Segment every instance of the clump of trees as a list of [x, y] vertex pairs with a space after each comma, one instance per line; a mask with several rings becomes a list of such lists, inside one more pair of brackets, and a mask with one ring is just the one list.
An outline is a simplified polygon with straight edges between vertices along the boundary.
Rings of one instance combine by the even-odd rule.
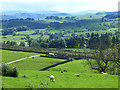
[[[97, 34], [93, 33], [91, 33], [91, 35], [87, 33], [87, 36], [88, 34], [90, 38], [86, 38], [79, 36], [72, 36], [68, 38], [63, 38], [62, 36], [63, 34], [61, 33], [60, 35], [56, 34], [49, 34], [49, 38], [47, 39], [43, 39], [43, 40], [40, 38], [36, 39], [32, 39], [28, 36], [26, 36], [26, 39], [25, 37], [27, 43], [29, 47], [40, 48], [88, 48], [97, 50], [98, 49], [105, 50], [105, 49], [113, 47], [119, 44], [120, 42], [119, 38], [117, 37], [119, 36], [114, 36], [110, 37], [112, 36], [108, 34], [110, 33], [101, 34], [100, 36], [97, 32]], [[18, 42], [12, 41], [8, 41], [3, 43], [10, 46], [19, 46], [25, 47], [25, 45], [26, 47], [25, 42], [20, 42], [19, 45], [16, 43]]]
[[106, 33], [107, 34], [101, 34], [101, 36], [98, 35], [100, 34], [96, 34], [92, 33], [90, 38], [88, 42], [88, 47], [92, 49], [99, 49], [97, 48], [105, 49], [110, 47], [111, 45], [111, 40], [110, 36]]

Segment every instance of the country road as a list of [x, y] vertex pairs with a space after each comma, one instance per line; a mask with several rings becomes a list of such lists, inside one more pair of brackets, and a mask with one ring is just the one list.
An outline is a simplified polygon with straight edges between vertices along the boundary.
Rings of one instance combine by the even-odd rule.
[[[41, 55], [35, 55], [33, 56], [32, 56], [24, 58], [17, 60], [5, 63], [5, 64], [9, 64], [17, 62], [30, 58], [37, 57]], [[1, 62], [0, 65], [1, 67]]]

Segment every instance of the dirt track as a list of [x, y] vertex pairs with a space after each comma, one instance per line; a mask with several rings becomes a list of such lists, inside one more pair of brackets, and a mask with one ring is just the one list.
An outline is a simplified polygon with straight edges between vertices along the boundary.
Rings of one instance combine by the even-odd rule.
[[33, 56], [32, 56], [24, 58], [17, 60], [6, 63], [4, 64], [9, 64], [17, 62], [30, 58], [37, 57], [41, 55], [35, 55]]

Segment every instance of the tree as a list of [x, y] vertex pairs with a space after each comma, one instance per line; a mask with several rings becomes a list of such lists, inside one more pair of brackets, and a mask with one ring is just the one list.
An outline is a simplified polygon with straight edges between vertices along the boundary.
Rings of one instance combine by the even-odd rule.
[[24, 42], [20, 42], [19, 46], [25, 47], [25, 43]]
[[32, 40], [30, 47], [39, 48], [40, 46], [40, 45], [35, 39], [33, 42]]
[[116, 40], [115, 37], [112, 37], [112, 46], [116, 46], [115, 45]]
[[119, 74], [117, 69], [120, 67], [120, 59], [118, 57], [118, 50], [115, 46], [114, 48], [110, 48], [105, 50], [99, 50], [94, 52], [93, 55], [94, 59], [91, 59], [86, 57], [87, 62], [91, 67], [91, 68], [96, 70], [100, 72], [100, 73], [103, 72], [107, 72], [111, 74], [114, 74], [118, 75]]
[[39, 30], [35, 30], [35, 33], [38, 34], [39, 34]]
[[76, 45], [75, 44], [73, 37], [70, 38], [65, 40], [66, 42], [66, 44], [68, 48], [72, 48]]
[[92, 49], [98, 49], [99, 47], [100, 41], [99, 34], [95, 34], [93, 33], [92, 32], [91, 37], [88, 42], [88, 47]]
[[10, 45], [10, 41], [7, 41], [6, 44], [9, 45]]
[[51, 40], [48, 45], [49, 48], [65, 48], [66, 44], [65, 40], [61, 39], [53, 39], [55, 40]]
[[10, 44], [12, 46], [16, 46], [18, 44], [14, 41], [11, 41]]
[[28, 35], [27, 34], [26, 39], [30, 39], [30, 36]]
[[29, 46], [30, 48], [32, 41], [31, 39], [30, 39], [27, 40]]
[[106, 50], [104, 49], [110, 48], [111, 44], [111, 39], [107, 33], [105, 34], [101, 34], [100, 41], [100, 49], [102, 50]]
[[80, 48], [83, 48], [85, 43], [85, 40], [83, 36], [82, 39], [81, 37], [79, 44], [80, 42]]
[[40, 45], [41, 48], [47, 48], [48, 46], [48, 44], [44, 42], [41, 42]]

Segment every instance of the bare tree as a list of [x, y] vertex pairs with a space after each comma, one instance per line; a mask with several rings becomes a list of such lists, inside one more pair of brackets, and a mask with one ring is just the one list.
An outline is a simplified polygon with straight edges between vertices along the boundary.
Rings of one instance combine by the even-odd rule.
[[118, 49], [116, 48], [110, 48], [112, 49], [102, 50], [97, 50], [93, 53], [92, 58], [87, 58], [87, 57], [86, 55], [86, 59], [88, 63], [91, 67], [93, 69], [97, 70], [101, 73], [102, 72], [108, 72], [110, 74], [117, 74], [118, 76], [119, 72], [118, 74], [118, 70], [120, 66], [120, 59], [118, 57]]

